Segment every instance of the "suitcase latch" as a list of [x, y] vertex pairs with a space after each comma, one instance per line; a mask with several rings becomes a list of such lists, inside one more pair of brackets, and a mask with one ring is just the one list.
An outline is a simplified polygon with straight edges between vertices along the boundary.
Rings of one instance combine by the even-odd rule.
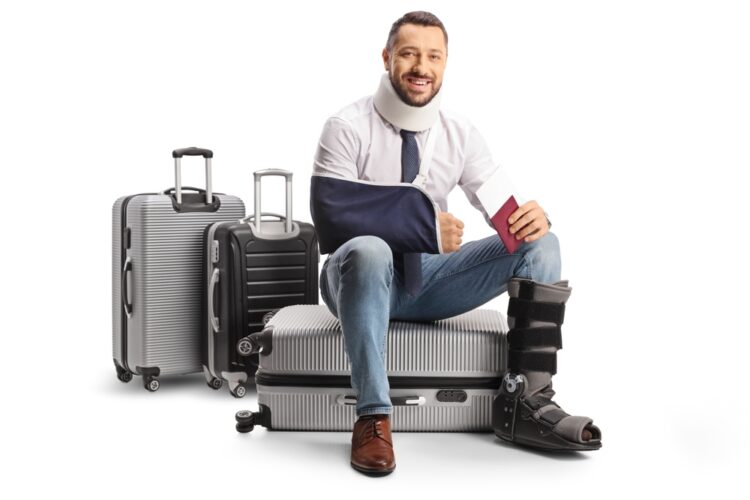
[[211, 246], [211, 262], [215, 264], [216, 263], [218, 263], [219, 259], [219, 241], [215, 240], [213, 240]]

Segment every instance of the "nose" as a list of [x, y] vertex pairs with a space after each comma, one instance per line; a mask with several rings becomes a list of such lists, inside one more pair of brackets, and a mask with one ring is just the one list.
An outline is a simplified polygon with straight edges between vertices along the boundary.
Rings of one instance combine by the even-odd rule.
[[419, 74], [424, 74], [423, 69], [425, 66], [425, 59], [426, 55], [422, 54], [420, 54], [420, 55], [416, 57], [412, 68], [412, 71]]

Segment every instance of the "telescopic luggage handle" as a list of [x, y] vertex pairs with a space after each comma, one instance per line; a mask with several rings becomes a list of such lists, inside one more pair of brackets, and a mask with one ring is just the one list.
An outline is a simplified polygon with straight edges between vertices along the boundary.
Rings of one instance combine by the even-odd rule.
[[181, 160], [183, 156], [201, 156], [205, 158], [206, 182], [206, 187], [205, 191], [206, 199], [206, 204], [210, 205], [213, 201], [212, 186], [212, 164], [213, 152], [207, 149], [194, 147], [178, 149], [173, 151], [172, 155], [175, 160], [175, 191], [176, 201], [178, 205], [182, 204], [182, 191], [181, 168]]
[[293, 233], [292, 220], [292, 172], [280, 169], [266, 169], [254, 172], [255, 195], [254, 214], [254, 221], [256, 230], [261, 234], [261, 178], [267, 176], [281, 176], [286, 178], [286, 204], [285, 233]]

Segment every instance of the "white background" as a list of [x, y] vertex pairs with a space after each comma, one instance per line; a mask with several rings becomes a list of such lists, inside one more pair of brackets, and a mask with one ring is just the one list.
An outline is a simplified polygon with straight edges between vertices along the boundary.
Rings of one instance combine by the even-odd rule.
[[[724, 497], [740, 495], [748, 463], [748, 297], [746, 172], [750, 164], [750, 15], [743, 1], [381, 2], [4, 2], [0, 10], [0, 152], [2, 156], [2, 385], [0, 494], [6, 499], [53, 495], [125, 498], [214, 498], [303, 495], [318, 498], [467, 495], [511, 498], [610, 497], [661, 494]], [[252, 207], [251, 171], [278, 166], [295, 172], [295, 218], [309, 221], [308, 190], [314, 150], [324, 120], [349, 102], [374, 91], [383, 67], [379, 57], [391, 23], [406, 11], [427, 8], [443, 19], [450, 37], [443, 106], [471, 118], [527, 199], [537, 199], [548, 212], [562, 245], [563, 275], [573, 286], [555, 384], [558, 402], [569, 412], [590, 415], [603, 430], [604, 449], [590, 454], [552, 456], [503, 445], [491, 434], [395, 434], [397, 471], [382, 480], [363, 477], [348, 466], [350, 433], [234, 432], [234, 411], [255, 406], [254, 393], [239, 401], [204, 386], [201, 376], [165, 379], [158, 393], [147, 393], [137, 380], [127, 386], [116, 380], [111, 358], [111, 204], [120, 195], [163, 189], [173, 184], [171, 149], [196, 145], [214, 149], [214, 189], [240, 196]], [[466, 241], [489, 234], [484, 221], [456, 189], [449, 209], [467, 223]], [[197, 159], [184, 161], [184, 184], [203, 185], [202, 165]], [[281, 200], [269, 194], [263, 210], [281, 211]], [[503, 309], [505, 298], [489, 304]]]

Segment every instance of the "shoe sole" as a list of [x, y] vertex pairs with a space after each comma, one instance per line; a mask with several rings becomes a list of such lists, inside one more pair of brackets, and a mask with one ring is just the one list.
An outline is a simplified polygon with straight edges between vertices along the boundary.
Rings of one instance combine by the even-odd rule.
[[379, 477], [387, 475], [391, 473], [395, 470], [395, 466], [390, 469], [372, 469], [361, 467], [357, 465], [350, 461], [351, 466], [357, 471], [369, 476], [374, 477]]
[[528, 440], [517, 436], [513, 441], [500, 435], [496, 434], [497, 437], [506, 442], [512, 443], [537, 450], [553, 452], [585, 451], [594, 451], [599, 450], [602, 446], [601, 441], [596, 441], [589, 444], [570, 443], [569, 447], [550, 447], [533, 440]]

